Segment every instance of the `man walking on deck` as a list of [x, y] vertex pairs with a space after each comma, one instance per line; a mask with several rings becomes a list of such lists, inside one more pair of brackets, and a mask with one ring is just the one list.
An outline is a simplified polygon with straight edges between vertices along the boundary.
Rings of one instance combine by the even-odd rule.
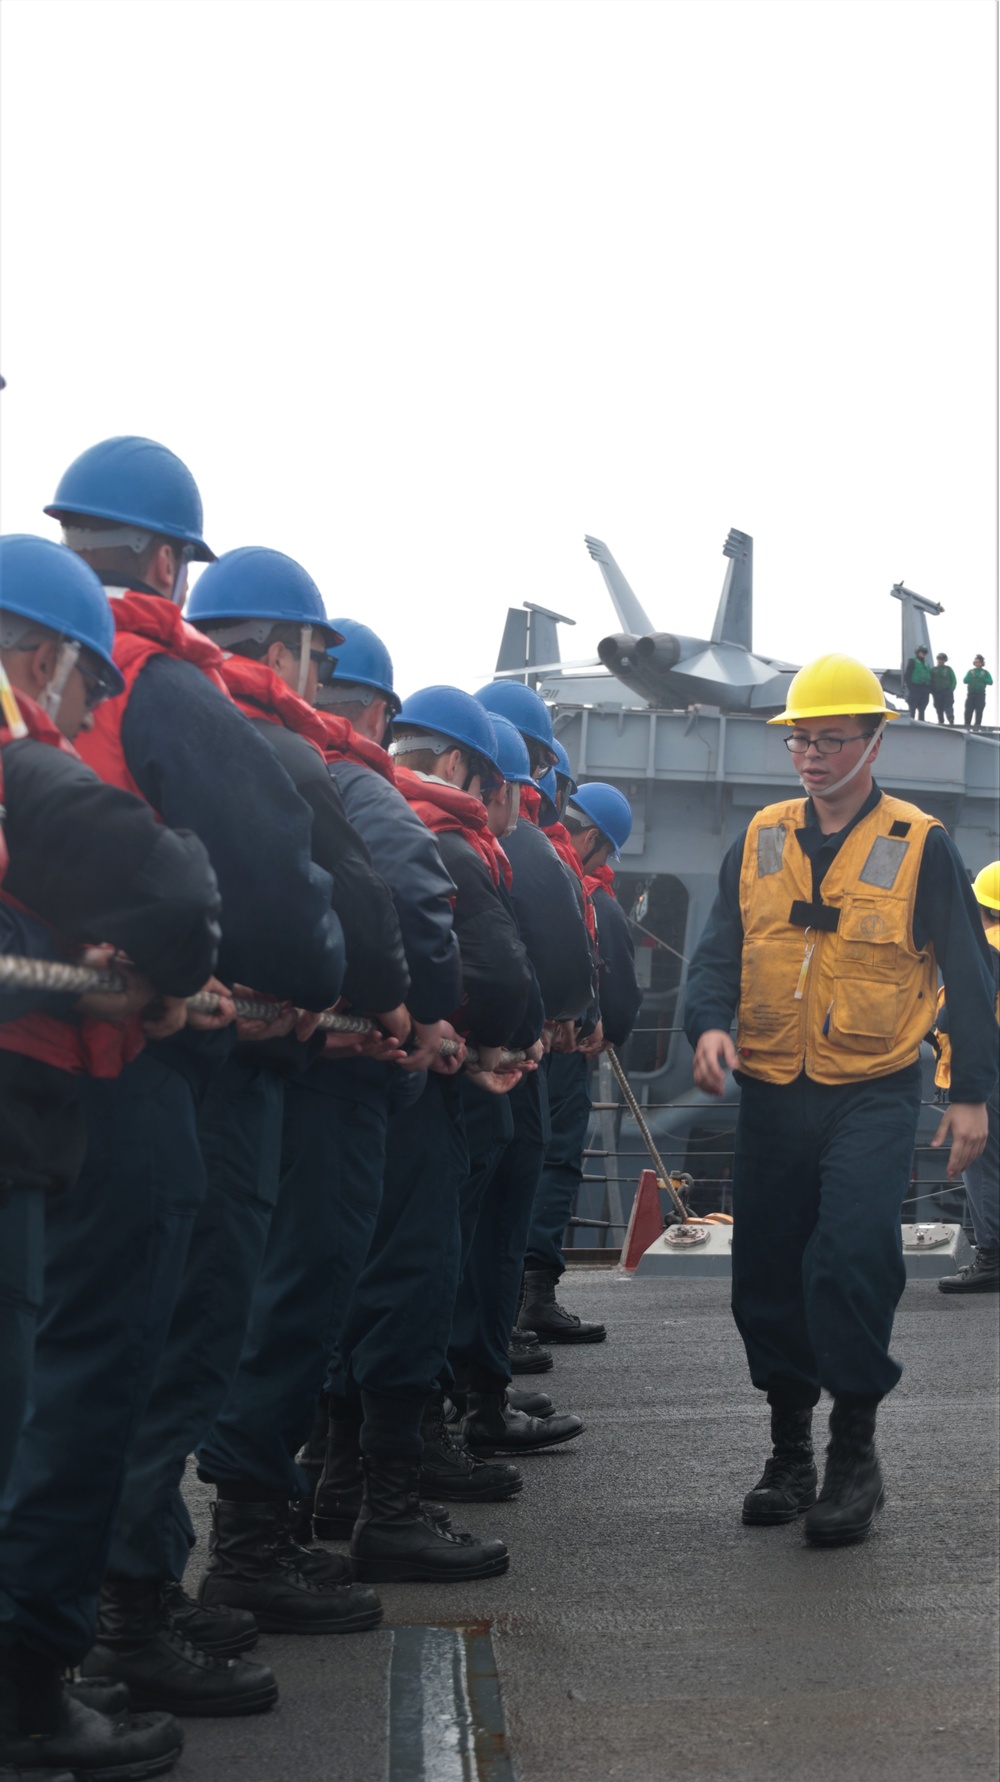
[[[986, 1103], [997, 1080], [992, 978], [978, 911], [959, 854], [936, 818], [881, 792], [871, 776], [888, 710], [877, 677], [852, 658], [828, 654], [797, 672], [779, 718], [806, 793], [760, 811], [723, 860], [718, 895], [689, 971], [685, 1020], [698, 1087], [721, 1095], [726, 1067], [736, 1071], [742, 1089], [734, 1161], [733, 1307], [754, 1382], [770, 1401], [773, 1454], [743, 1506], [743, 1521], [762, 1525], [789, 1521], [805, 1509], [807, 1538], [833, 1546], [864, 1537], [884, 1499], [884, 1486], [873, 1441], [877, 1408], [902, 1375], [889, 1350], [895, 1308], [905, 1283], [898, 1218], [910, 1175], [921, 1087], [919, 1052], [936, 995], [938, 962], [954, 991], [952, 1099], [932, 1143], [950, 1142], [948, 1173], [953, 1180], [981, 1154], [987, 1138]], [[824, 1388], [833, 1398], [825, 1479], [817, 1500], [811, 1436], [812, 1410]], [[739, 1016], [736, 1044], [728, 1033], [734, 1011]]]

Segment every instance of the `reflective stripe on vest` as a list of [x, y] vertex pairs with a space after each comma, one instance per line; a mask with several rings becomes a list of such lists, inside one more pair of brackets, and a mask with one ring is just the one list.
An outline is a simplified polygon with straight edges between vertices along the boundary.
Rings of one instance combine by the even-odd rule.
[[909, 804], [883, 794], [879, 804], [848, 834], [823, 879], [821, 905], [813, 905], [812, 867], [794, 834], [806, 824], [806, 801], [800, 798], [768, 807], [754, 818], [747, 833], [740, 883], [744, 936], [737, 1040], [741, 1070], [762, 1080], [786, 1084], [803, 1071], [816, 1082], [832, 1084], [892, 1074], [914, 1061], [932, 1021], [938, 970], [932, 946], [918, 953], [913, 947], [912, 926], [919, 869], [927, 834], [939, 821]]

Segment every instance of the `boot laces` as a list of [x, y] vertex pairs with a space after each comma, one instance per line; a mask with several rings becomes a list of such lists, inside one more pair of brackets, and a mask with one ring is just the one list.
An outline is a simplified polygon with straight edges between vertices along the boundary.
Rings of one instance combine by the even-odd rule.
[[459, 1464], [463, 1470], [470, 1473], [479, 1464], [469, 1452], [464, 1442], [453, 1433], [446, 1422], [442, 1410], [438, 1410], [427, 1419], [425, 1427], [431, 1443], [443, 1449], [448, 1459]]

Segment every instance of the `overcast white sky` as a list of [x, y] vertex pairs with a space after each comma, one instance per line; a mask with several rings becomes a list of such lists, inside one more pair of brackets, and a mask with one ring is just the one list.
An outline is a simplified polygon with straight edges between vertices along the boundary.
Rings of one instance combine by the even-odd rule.
[[720, 547], [733, 524], [755, 536], [755, 643], [795, 662], [840, 647], [881, 666], [898, 663], [900, 608], [887, 591], [898, 578], [947, 607], [930, 632], [961, 675], [980, 649], [996, 679], [995, 6], [986, 0], [402, 0], [4, 0], [2, 12], [2, 528], [54, 532], [40, 512], [69, 460], [100, 437], [133, 431], [160, 439], [186, 459], [201, 486], [212, 547], [267, 544], [294, 554], [317, 579], [331, 612], [363, 617], [387, 638], [402, 691], [440, 679], [473, 688], [492, 671], [506, 607], [529, 598], [578, 617], [563, 654], [584, 657], [616, 623], [582, 534], [604, 537], [658, 625], [694, 633], [710, 626], [725, 566]]

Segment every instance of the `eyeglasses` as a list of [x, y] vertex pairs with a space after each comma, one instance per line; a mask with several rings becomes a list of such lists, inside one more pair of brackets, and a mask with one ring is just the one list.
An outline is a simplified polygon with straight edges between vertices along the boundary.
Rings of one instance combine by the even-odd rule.
[[95, 670], [78, 658], [75, 665], [83, 680], [85, 689], [85, 704], [88, 711], [95, 709], [103, 700], [112, 695], [113, 689], [109, 681], [99, 670]]
[[805, 755], [812, 746], [820, 756], [831, 756], [839, 753], [845, 744], [860, 740], [871, 740], [864, 732], [853, 736], [839, 738], [831, 736], [823, 736], [813, 739], [801, 734], [794, 733], [783, 739], [786, 747], [793, 755]]

